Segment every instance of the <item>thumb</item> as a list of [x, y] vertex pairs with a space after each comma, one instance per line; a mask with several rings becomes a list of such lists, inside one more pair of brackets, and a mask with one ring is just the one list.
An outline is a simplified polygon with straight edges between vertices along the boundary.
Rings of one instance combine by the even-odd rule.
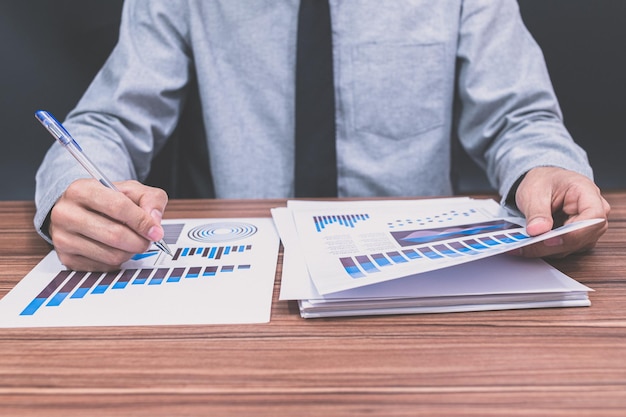
[[516, 198], [516, 203], [521, 212], [523, 213], [526, 219], [526, 231], [531, 236], [539, 235], [547, 232], [551, 230], [553, 225], [551, 187], [545, 187], [542, 189], [531, 189], [523, 188], [521, 183]]

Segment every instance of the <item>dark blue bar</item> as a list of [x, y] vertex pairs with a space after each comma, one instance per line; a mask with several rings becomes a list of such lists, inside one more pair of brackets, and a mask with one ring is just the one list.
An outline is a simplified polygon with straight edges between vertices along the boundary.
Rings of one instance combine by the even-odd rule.
[[86, 274], [85, 272], [75, 272], [65, 284], [59, 291], [58, 293], [54, 295], [52, 299], [45, 305], [49, 306], [59, 306], [62, 302], [78, 284], [82, 280]]
[[441, 253], [447, 256], [451, 257], [455, 257], [462, 256], [462, 255], [452, 250], [448, 247], [446, 245], [440, 244], [432, 247]]
[[101, 281], [94, 289], [91, 294], [101, 294], [105, 292], [106, 290], [111, 284], [117, 276], [119, 272], [110, 272], [106, 274], [105, 275]]
[[512, 232], [514, 233], [509, 233], [509, 236], [517, 240], [522, 240], [530, 238], [529, 236], [524, 234], [520, 232]]
[[480, 243], [477, 240], [473, 239], [469, 239], [471, 240], [466, 240], [462, 242], [474, 249], [480, 250], [485, 249], [488, 247]]
[[500, 235], [495, 235], [494, 238], [497, 239], [502, 242], [507, 244], [514, 243], [517, 241], [503, 234]]
[[203, 276], [215, 276], [218, 268], [217, 266], [207, 266], [204, 271]]
[[457, 251], [462, 253], [465, 254], [474, 255], [479, 253], [475, 251], [466, 246], [459, 242], [452, 242], [448, 245]]
[[362, 267], [366, 273], [373, 273], [380, 272], [380, 271], [372, 262], [367, 256], [363, 255], [361, 256], [356, 256], [357, 261]]
[[422, 247], [416, 249], [425, 256], [431, 259], [433, 259], [442, 258], [443, 256], [438, 253], [434, 251], [429, 247]]
[[398, 252], [394, 251], [392, 252], [387, 252], [387, 254], [391, 259], [393, 262], [398, 263], [405, 263], [409, 261]]
[[402, 253], [410, 259], [412, 260], [415, 259], [421, 258], [421, 254], [420, 256], [415, 250], [411, 249], [407, 249], [402, 251]]
[[391, 265], [391, 262], [381, 253], [377, 253], [379, 254], [373, 254], [371, 255], [375, 262], [380, 266], [386, 266]]
[[361, 278], [365, 276], [358, 268], [354, 262], [352, 258], [340, 258], [340, 261], [342, 264], [347, 273], [353, 278]]
[[495, 246], [501, 244], [501, 243], [495, 240], [488, 236], [487, 236], [477, 239], [480, 241], [490, 246]]
[[148, 285], [160, 285], [163, 281], [169, 270], [168, 268], [158, 268]]
[[98, 280], [102, 274], [100, 273], [90, 273], [88, 277], [83, 281], [79, 287], [70, 297], [71, 299], [78, 298], [82, 298], [88, 293], [91, 288]]
[[201, 269], [200, 267], [192, 267], [191, 269], [190, 267], [186, 275], [186, 278], [198, 278], [200, 273]]
[[151, 274], [153, 271], [153, 269], [141, 269], [139, 273], [133, 282], [132, 285], [142, 285], [146, 283], [147, 279]]
[[182, 276], [185, 269], [183, 268], [174, 268], [171, 273], [167, 280], [167, 282], [179, 282]]

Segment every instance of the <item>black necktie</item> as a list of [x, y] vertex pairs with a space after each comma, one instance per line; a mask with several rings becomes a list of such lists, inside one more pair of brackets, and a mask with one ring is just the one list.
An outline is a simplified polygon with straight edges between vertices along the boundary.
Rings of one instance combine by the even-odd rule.
[[296, 153], [295, 162], [295, 192], [297, 197], [328, 197], [337, 196], [337, 176], [335, 138], [335, 114], [331, 24], [328, 0], [301, 0], [299, 12], [296, 69], [296, 95], [295, 118]]

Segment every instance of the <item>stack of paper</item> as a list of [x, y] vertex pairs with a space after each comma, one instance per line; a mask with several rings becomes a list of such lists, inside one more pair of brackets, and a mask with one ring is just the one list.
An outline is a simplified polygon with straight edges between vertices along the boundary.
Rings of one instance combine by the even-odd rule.
[[537, 237], [530, 237], [525, 233], [524, 218], [509, 216], [495, 201], [464, 198], [388, 201], [328, 202], [289, 201], [287, 207], [273, 209], [272, 214], [284, 246], [283, 270], [280, 299], [285, 300], [298, 300], [302, 317], [318, 317], [384, 314], [448, 312], [527, 308], [579, 306], [590, 306], [588, 292], [592, 290], [568, 277], [541, 260], [532, 260], [506, 255], [509, 251], [593, 224], [600, 220], [571, 224]]

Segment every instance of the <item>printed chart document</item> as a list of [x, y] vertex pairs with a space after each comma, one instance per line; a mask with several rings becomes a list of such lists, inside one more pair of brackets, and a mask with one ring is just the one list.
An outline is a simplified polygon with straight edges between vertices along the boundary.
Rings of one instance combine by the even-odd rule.
[[298, 299], [303, 317], [347, 315], [486, 310], [491, 309], [589, 305], [588, 289], [540, 260], [521, 259], [503, 254], [513, 249], [593, 224], [598, 220], [569, 225], [538, 237], [530, 237], [525, 233], [524, 219], [510, 216], [495, 201], [464, 198], [446, 199], [349, 202], [322, 202], [290, 201], [287, 208], [273, 209], [272, 214], [284, 246], [281, 299]]
[[120, 271], [105, 273], [78, 272], [64, 269], [53, 250], [0, 301], [0, 327], [102, 326], [202, 324], [261, 323], [269, 322], [279, 244], [279, 239], [272, 220], [268, 218], [230, 218], [226, 219], [186, 219], [164, 220], [165, 240], [174, 254], [171, 258], [155, 247], [134, 257], [123, 265]]

